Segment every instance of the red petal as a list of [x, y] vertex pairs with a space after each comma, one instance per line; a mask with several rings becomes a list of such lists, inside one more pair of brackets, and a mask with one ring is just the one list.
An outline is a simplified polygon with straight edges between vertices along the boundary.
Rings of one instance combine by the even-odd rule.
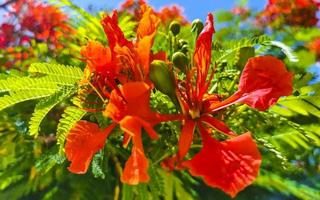
[[214, 31], [213, 20], [213, 16], [210, 12], [210, 14], [208, 14], [206, 24], [203, 30], [200, 34], [197, 40], [194, 54], [193, 59], [195, 64], [197, 68], [197, 89], [202, 89], [202, 88], [205, 84], [207, 77], [207, 76], [211, 61], [211, 55], [212, 37], [215, 30]]
[[251, 58], [246, 65], [242, 73], [239, 86], [238, 93], [242, 94], [244, 98], [241, 102], [242, 102], [252, 107], [263, 111], [267, 109], [271, 106], [275, 104], [281, 96], [286, 96], [291, 95], [293, 89], [292, 84], [293, 74], [287, 71], [284, 63], [280, 60], [272, 56], [263, 56], [261, 57]]
[[217, 103], [213, 103], [207, 111], [216, 111], [238, 102], [244, 103], [252, 107], [263, 111], [267, 109], [271, 106], [275, 104], [281, 96], [287, 96], [292, 94], [293, 87], [292, 86], [293, 74], [287, 71], [284, 63], [280, 60], [272, 56], [262, 56], [249, 59], [242, 73], [240, 80], [239, 88], [237, 92], [233, 95], [227, 99], [221, 102]]
[[204, 115], [206, 116], [202, 116], [200, 120], [206, 123], [215, 129], [225, 134], [232, 136], [236, 136], [236, 135], [233, 131], [228, 128], [228, 126], [221, 121], [215, 118], [208, 115]]
[[193, 136], [194, 131], [196, 123], [192, 120], [186, 120], [186, 121], [183, 127], [182, 128], [179, 140], [179, 145], [178, 143], [179, 148], [178, 153], [178, 157], [181, 161], [187, 153], [190, 148], [191, 144], [192, 144]]
[[207, 131], [201, 130], [203, 137], [203, 147], [199, 153], [194, 156], [191, 160], [184, 162], [184, 166], [188, 167], [190, 172], [193, 176], [202, 176], [206, 184], [210, 186], [219, 188], [233, 197], [235, 197], [237, 193], [252, 183], [256, 178], [258, 174], [261, 161], [261, 157], [256, 144], [252, 138], [250, 133], [247, 133], [223, 142], [220, 142], [210, 137]]
[[111, 125], [103, 131], [100, 130], [97, 124], [86, 121], [79, 121], [70, 131], [67, 137], [65, 148], [66, 155], [68, 160], [72, 162], [68, 169], [73, 173], [82, 174], [86, 173], [89, 165], [94, 154], [104, 147], [106, 139], [115, 126], [115, 124]]
[[128, 40], [126, 40], [122, 31], [118, 25], [118, 15], [117, 11], [113, 11], [113, 15], [111, 17], [109, 16], [105, 16], [105, 17], [101, 22], [103, 26], [105, 32], [108, 38], [109, 45], [112, 51], [114, 51], [114, 47], [117, 45], [121, 46], [132, 46], [132, 42], [131, 44]]

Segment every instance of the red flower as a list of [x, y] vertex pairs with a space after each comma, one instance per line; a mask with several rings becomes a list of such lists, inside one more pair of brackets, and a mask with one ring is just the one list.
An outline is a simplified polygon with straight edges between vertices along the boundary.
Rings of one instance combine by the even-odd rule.
[[317, 16], [317, 10], [319, 9], [320, 3], [314, 0], [269, 0], [268, 4], [265, 9], [257, 19], [265, 23], [271, 23], [279, 21], [289, 25], [300, 26], [305, 26], [307, 27], [316, 25], [318, 21]]
[[[238, 91], [233, 95], [222, 102], [217, 94], [208, 94], [208, 88], [214, 75], [214, 70], [210, 69], [211, 55], [212, 36], [214, 32], [213, 21], [213, 16], [209, 14], [204, 29], [199, 36], [197, 41], [193, 58], [194, 67], [187, 73], [187, 77], [184, 83], [179, 85], [178, 89], [180, 96], [180, 102], [182, 102], [185, 119], [181, 132], [178, 146], [179, 150], [176, 156], [170, 159], [167, 164], [172, 168], [173, 161], [177, 161], [178, 167], [187, 167], [194, 176], [202, 176], [207, 184], [213, 187], [218, 187], [233, 196], [250, 184], [251, 184], [257, 175], [261, 161], [261, 157], [256, 144], [248, 133], [238, 136], [221, 121], [212, 115], [219, 110], [238, 102], [245, 103], [252, 107], [260, 110], [264, 110], [274, 104], [281, 96], [290, 95], [292, 91], [292, 74], [287, 71], [283, 63], [279, 60], [270, 56], [258, 57], [250, 59], [245, 67], [241, 77]], [[203, 146], [202, 150], [189, 161], [183, 161], [184, 156], [186, 155], [193, 141], [193, 134], [197, 127], [200, 131], [202, 138]], [[207, 128], [212, 128], [225, 135], [231, 137], [231, 139], [221, 142], [212, 138]]]
[[4, 24], [1, 24], [0, 31], [0, 48], [4, 48], [10, 46], [10, 43], [14, 42], [14, 26], [10, 24], [6, 23], [2, 23]]
[[170, 6], [166, 6], [162, 8], [161, 9], [161, 10], [157, 12], [158, 17], [160, 18], [162, 23], [166, 25], [167, 24], [174, 20], [178, 21], [179, 22], [183, 25], [185, 25], [189, 23], [185, 16], [183, 14], [183, 8], [178, 5], [174, 5], [176, 4]]
[[[102, 23], [108, 39], [110, 48], [106, 48], [101, 44], [97, 42], [90, 42], [87, 46], [82, 48], [81, 53], [87, 63], [87, 70], [94, 78], [89, 80], [101, 90], [104, 91], [109, 101], [103, 114], [112, 119], [114, 123], [119, 124], [124, 133], [123, 146], [127, 147], [131, 140], [133, 144], [131, 155], [127, 161], [121, 179], [122, 182], [133, 185], [143, 182], [149, 182], [149, 176], [147, 172], [148, 166], [148, 161], [144, 153], [141, 135], [142, 128], [147, 132], [152, 139], [158, 139], [157, 133], [153, 130], [153, 126], [164, 121], [175, 120], [182, 117], [178, 115], [163, 115], [152, 111], [149, 105], [151, 88], [148, 76], [150, 62], [153, 57], [163, 57], [163, 54], [153, 55], [151, 49], [159, 20], [154, 14], [151, 8], [145, 5], [141, 5], [141, 10], [143, 14], [137, 29], [137, 38], [136, 42], [128, 41], [118, 25], [117, 13], [115, 11], [112, 16], [107, 16], [103, 19]], [[88, 136], [84, 134], [73, 134], [78, 129], [90, 130], [80, 124], [68, 134], [68, 141], [74, 142], [67, 142], [66, 150], [68, 159], [72, 161], [72, 165], [79, 166], [86, 169], [94, 153], [103, 147], [107, 134], [90, 134], [98, 132], [98, 125], [91, 125], [92, 130]], [[83, 148], [80, 150], [82, 157], [72, 156], [77, 148]], [[94, 140], [94, 143], [83, 147], [82, 143], [89, 139]], [[115, 80], [119, 80], [122, 86], [118, 87]], [[110, 132], [114, 125], [108, 127], [108, 133]], [[78, 170], [72, 170], [74, 173]], [[104, 89], [107, 84], [108, 88]], [[74, 139], [74, 135], [78, 136]], [[85, 169], [80, 172], [85, 172]]]
[[67, 24], [68, 17], [64, 14], [55, 6], [49, 5], [32, 0], [20, 0], [12, 3], [12, 11], [18, 18], [20, 26], [20, 31], [25, 32], [32, 33], [34, 38], [38, 40], [49, 42], [55, 46], [53, 47], [61, 47], [61, 42], [59, 42], [59, 38], [62, 36], [65, 38], [69, 38], [71, 33], [74, 33], [75, 31], [72, 27]]
[[135, 18], [138, 22], [141, 18], [140, 6], [141, 6], [147, 3], [146, 2], [145, 0], [126, 0], [125, 2], [120, 5], [120, 11], [122, 12], [126, 12], [134, 15]]

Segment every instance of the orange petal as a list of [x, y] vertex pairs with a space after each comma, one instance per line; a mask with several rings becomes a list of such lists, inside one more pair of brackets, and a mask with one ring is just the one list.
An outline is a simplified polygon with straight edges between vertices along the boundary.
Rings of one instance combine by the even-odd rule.
[[140, 64], [144, 75], [145, 79], [148, 79], [149, 75], [150, 55], [151, 48], [153, 44], [154, 39], [160, 20], [155, 14], [153, 11], [153, 9], [145, 4], [141, 5], [142, 16], [137, 29], [137, 50], [136, 50], [139, 61]]
[[71, 164], [68, 169], [73, 173], [82, 174], [86, 173], [92, 158], [94, 154], [104, 147], [106, 139], [115, 126], [115, 124], [113, 124], [108, 127], [103, 131], [100, 130], [97, 124], [82, 120], [77, 123], [70, 131], [67, 137], [65, 148], [66, 156], [69, 161], [71, 161]]
[[252, 183], [256, 178], [258, 174], [261, 162], [261, 157], [256, 144], [252, 138], [250, 133], [247, 133], [223, 142], [220, 142], [210, 137], [210, 135], [202, 129], [203, 147], [199, 153], [195, 155], [192, 159], [183, 163], [185, 167], [189, 168], [190, 172], [193, 176], [200, 176], [204, 178], [205, 183], [212, 187], [216, 187], [231, 195], [229, 196], [235, 197], [237, 193]]
[[147, 6], [146, 4], [142, 4], [144, 5], [141, 5], [142, 17], [139, 23], [137, 30], [137, 35], [138, 41], [144, 37], [147, 36], [154, 35], [158, 26], [160, 22], [160, 20], [155, 14], [153, 10], [150, 6]]
[[148, 182], [150, 178], [147, 172], [148, 166], [148, 161], [143, 152], [138, 148], [134, 146], [133, 146], [131, 155], [127, 161], [122, 175], [120, 180], [124, 183], [132, 185], [136, 185], [140, 183], [146, 183]]
[[81, 48], [81, 55], [86, 59], [91, 72], [93, 72], [97, 71], [102, 74], [103, 70], [108, 70], [104, 68], [107, 66], [106, 65], [111, 62], [111, 52], [109, 48], [105, 48], [101, 43], [94, 41], [89, 41], [88, 45]]
[[104, 114], [112, 119], [117, 122], [121, 121], [127, 115], [139, 117], [143, 120], [155, 125], [152, 123], [156, 122], [157, 117], [156, 113], [152, 112], [152, 111], [149, 105], [151, 88], [146, 83], [142, 82], [130, 82], [123, 85], [120, 89], [123, 98], [115, 91], [111, 92], [110, 100], [105, 110]]
[[149, 180], [149, 176], [147, 171], [148, 169], [148, 161], [144, 153], [142, 141], [141, 136], [141, 125], [139, 125], [139, 123], [134, 124], [135, 119], [131, 118], [130, 122], [131, 120], [130, 126], [126, 127], [126, 128], [130, 133], [132, 135], [133, 145], [131, 156], [130, 156], [125, 165], [125, 166], [121, 179], [122, 182], [127, 184], [134, 185], [144, 182], [148, 182]]

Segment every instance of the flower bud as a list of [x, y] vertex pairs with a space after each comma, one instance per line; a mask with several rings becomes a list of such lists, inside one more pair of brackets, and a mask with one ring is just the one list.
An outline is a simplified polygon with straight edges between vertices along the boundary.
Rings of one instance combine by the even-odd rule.
[[179, 23], [177, 21], [173, 21], [173, 23], [172, 21], [169, 27], [170, 31], [172, 32], [174, 36], [178, 35], [180, 32], [180, 28], [181, 28]]
[[170, 98], [175, 97], [175, 83], [174, 76], [168, 65], [164, 61], [158, 60], [154, 60], [150, 65], [150, 79], [153, 83], [156, 89], [169, 96]]
[[190, 46], [186, 44], [182, 46], [181, 51], [181, 52], [185, 54], [188, 53], [189, 47]]
[[179, 48], [182, 48], [183, 45], [187, 45], [188, 43], [189, 42], [183, 39], [180, 39], [178, 42]]
[[186, 68], [188, 64], [188, 60], [187, 56], [183, 53], [181, 52], [175, 52], [172, 57], [172, 61], [175, 67], [176, 67], [182, 71], [185, 72], [186, 70]]
[[204, 26], [203, 22], [199, 19], [195, 19], [192, 23], [192, 27], [191, 31], [197, 34], [197, 38], [198, 36], [201, 32], [203, 30]]

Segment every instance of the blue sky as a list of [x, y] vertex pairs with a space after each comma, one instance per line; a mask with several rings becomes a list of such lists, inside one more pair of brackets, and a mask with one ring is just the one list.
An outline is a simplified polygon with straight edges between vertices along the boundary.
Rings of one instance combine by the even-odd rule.
[[[236, 0], [176, 0], [172, 1], [168, 0], [148, 0], [149, 4], [153, 6], [158, 9], [166, 5], [175, 4], [179, 4], [183, 6], [185, 11], [185, 14], [190, 21], [196, 18], [204, 18], [208, 12], [224, 9], [231, 9], [235, 4]], [[103, 8], [112, 9], [117, 7], [124, 0], [93, 0], [95, 1], [89, 0], [73, 0], [73, 2], [82, 7], [86, 9], [90, 3], [96, 8]], [[267, 0], [248, 0], [250, 8], [257, 9], [262, 9], [265, 5]]]

